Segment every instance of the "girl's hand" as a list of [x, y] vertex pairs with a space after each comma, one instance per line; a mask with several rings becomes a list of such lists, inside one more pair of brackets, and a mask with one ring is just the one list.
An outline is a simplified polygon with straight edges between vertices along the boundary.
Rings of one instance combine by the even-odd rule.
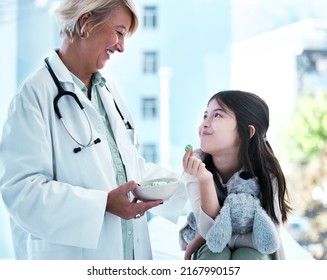
[[[188, 149], [183, 158], [183, 163], [184, 171], [189, 174], [197, 178], [199, 182], [200, 196], [200, 204], [203, 211], [209, 216], [213, 219], [217, 216], [221, 208], [218, 200], [215, 186], [212, 173], [206, 169], [205, 164], [193, 153], [192, 149]], [[186, 256], [189, 257], [189, 252]]]
[[189, 174], [195, 177], [201, 182], [207, 182], [212, 181], [212, 173], [207, 170], [204, 163], [194, 154], [192, 148], [191, 148], [186, 151], [186, 152], [183, 158], [183, 163], [184, 171]]

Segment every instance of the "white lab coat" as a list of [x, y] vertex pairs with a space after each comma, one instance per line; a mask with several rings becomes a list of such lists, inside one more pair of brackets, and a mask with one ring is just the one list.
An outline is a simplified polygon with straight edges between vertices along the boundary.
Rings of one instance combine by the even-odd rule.
[[[93, 139], [99, 137], [101, 142], [76, 154], [72, 152], [77, 145], [66, 132], [61, 122], [54, 113], [53, 102], [57, 89], [47, 69], [43, 67], [26, 79], [18, 93], [14, 98], [9, 109], [8, 118], [4, 126], [0, 150], [0, 185], [3, 199], [11, 218], [12, 230], [16, 259], [123, 259], [122, 231], [120, 218], [105, 211], [108, 192], [117, 187], [113, 162], [107, 141], [103, 121], [91, 103], [73, 82], [70, 74], [55, 51], [50, 58], [50, 65], [66, 90], [75, 92], [86, 110], [93, 129]], [[112, 128], [126, 171], [128, 180], [140, 181], [161, 176], [178, 176], [165, 169], [153, 164], [145, 162], [138, 154], [129, 131], [125, 127], [113, 103], [113, 96], [124, 116], [134, 126], [126, 106], [111, 84], [107, 82], [112, 95], [103, 87], [100, 94], [109, 118]], [[89, 137], [88, 125], [83, 115], [72, 98], [63, 98], [58, 102], [64, 120], [74, 136], [85, 144]], [[141, 218], [133, 220], [134, 226], [134, 241], [135, 259], [152, 259], [146, 215]], [[182, 185], [173, 198], [154, 210], [175, 223], [186, 200], [186, 194]]]

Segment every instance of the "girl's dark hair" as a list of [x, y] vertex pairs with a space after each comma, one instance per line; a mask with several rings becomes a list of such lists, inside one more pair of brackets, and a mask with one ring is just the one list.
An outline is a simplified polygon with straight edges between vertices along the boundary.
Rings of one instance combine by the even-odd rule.
[[[234, 90], [228, 91], [221, 91], [212, 96], [208, 103], [212, 100], [215, 99], [221, 107], [229, 110], [234, 113], [236, 118], [238, 131], [241, 141], [239, 157], [241, 166], [253, 177], [257, 177], [260, 185], [262, 198], [262, 205], [272, 219], [278, 224], [278, 220], [274, 208], [273, 180], [277, 180], [279, 205], [282, 216], [282, 222], [287, 221], [287, 214], [291, 209], [288, 198], [285, 176], [277, 159], [269, 143], [266, 138], [266, 134], [269, 126], [269, 109], [265, 101], [255, 94], [247, 92]], [[202, 153], [202, 158], [206, 165], [207, 169], [213, 173], [215, 183], [218, 190], [218, 198], [222, 206], [226, 195], [225, 191], [222, 187], [210, 154]], [[255, 127], [255, 134], [250, 138], [249, 124]]]

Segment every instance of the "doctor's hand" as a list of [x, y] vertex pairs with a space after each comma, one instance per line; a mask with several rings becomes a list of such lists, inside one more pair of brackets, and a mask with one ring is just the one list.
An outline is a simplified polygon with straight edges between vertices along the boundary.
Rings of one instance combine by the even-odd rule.
[[137, 198], [132, 201], [129, 200], [128, 193], [138, 187], [138, 184], [134, 181], [129, 181], [113, 190], [108, 193], [106, 211], [118, 216], [126, 220], [138, 217], [143, 216], [146, 211], [163, 203], [163, 200], [157, 200], [145, 202], [137, 202]]

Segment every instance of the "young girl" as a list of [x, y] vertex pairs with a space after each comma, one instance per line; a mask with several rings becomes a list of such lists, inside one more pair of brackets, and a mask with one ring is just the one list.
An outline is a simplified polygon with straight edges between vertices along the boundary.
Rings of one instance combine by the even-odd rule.
[[257, 95], [241, 91], [220, 91], [209, 100], [202, 123], [199, 128], [200, 150], [196, 151], [188, 149], [183, 158], [183, 164], [186, 174], [184, 180], [193, 212], [188, 218], [189, 223], [188, 229], [192, 223], [190, 217], [194, 217], [192, 228], [196, 229], [197, 237], [186, 238], [185, 229], [181, 230], [180, 234], [183, 238], [184, 244], [188, 243], [186, 248], [185, 259], [191, 259], [192, 254], [194, 259], [284, 259], [282, 244], [273, 255], [266, 256], [257, 251], [252, 236], [252, 232], [245, 234], [234, 235], [224, 250], [220, 253], [211, 252], [205, 242], [206, 235], [213, 224], [223, 205], [226, 197], [226, 186], [233, 176], [239, 176], [240, 172], [244, 172], [253, 178], [257, 178], [260, 188], [261, 204], [276, 226], [278, 232], [281, 224], [287, 220], [287, 214], [291, 209], [287, 199], [287, 191], [285, 179], [279, 163], [275, 156], [266, 136], [269, 125], [269, 109], [266, 103]]

